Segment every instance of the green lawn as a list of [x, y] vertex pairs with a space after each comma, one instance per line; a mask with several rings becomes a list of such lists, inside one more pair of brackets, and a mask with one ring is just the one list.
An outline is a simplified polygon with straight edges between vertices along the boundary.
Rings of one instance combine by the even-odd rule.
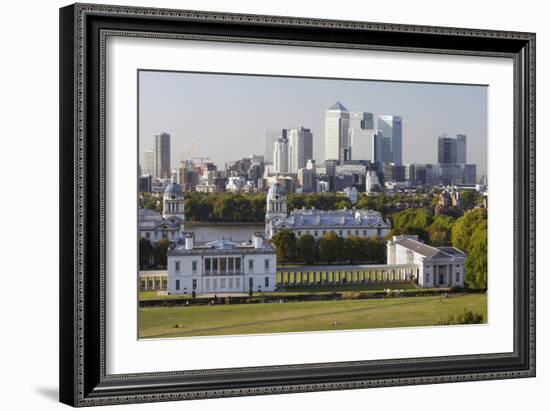
[[470, 294], [466, 295], [452, 295], [447, 298], [441, 296], [431, 297], [421, 297], [311, 302], [222, 305], [212, 306], [167, 307], [139, 308], [139, 333], [141, 338], [177, 337], [222, 335], [275, 333], [309, 331], [356, 329], [438, 325], [439, 320], [447, 320], [450, 314], [459, 315], [466, 309], [482, 314], [487, 322], [487, 296], [483, 294]]

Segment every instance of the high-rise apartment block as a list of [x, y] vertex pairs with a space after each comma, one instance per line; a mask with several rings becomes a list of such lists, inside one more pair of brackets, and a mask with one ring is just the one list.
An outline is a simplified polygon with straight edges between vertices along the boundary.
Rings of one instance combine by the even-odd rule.
[[170, 148], [170, 134], [163, 132], [161, 133], [155, 134], [154, 142], [155, 160], [155, 171], [154, 176], [158, 178], [171, 178], [170, 155], [171, 157]]
[[288, 157], [289, 161], [288, 172], [293, 173], [297, 173], [299, 169], [304, 168], [309, 160], [313, 158], [313, 136], [309, 128], [299, 127], [300, 128], [289, 129], [287, 134], [288, 140], [288, 148], [289, 152]]
[[142, 175], [149, 175], [154, 176], [155, 174], [155, 151], [153, 150], [145, 150], [143, 153], [143, 158]]
[[397, 165], [402, 165], [402, 119], [400, 116], [390, 115], [379, 115], [377, 122], [377, 136], [379, 140], [380, 147], [378, 149], [381, 157], [376, 160], [382, 162], [394, 163]]
[[287, 138], [287, 129], [266, 129], [265, 132], [264, 158], [265, 164], [273, 164], [274, 159], [273, 157], [275, 145], [279, 138]]
[[281, 137], [276, 141], [274, 145], [273, 156], [273, 171], [277, 174], [283, 174], [289, 172], [289, 158], [288, 139]]

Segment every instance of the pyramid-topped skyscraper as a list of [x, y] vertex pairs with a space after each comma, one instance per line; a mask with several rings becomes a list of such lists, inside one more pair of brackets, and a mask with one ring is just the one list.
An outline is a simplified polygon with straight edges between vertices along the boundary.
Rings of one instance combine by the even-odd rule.
[[350, 112], [340, 102], [336, 102], [325, 112], [325, 160], [337, 160], [341, 162], [345, 161], [350, 158], [349, 143], [349, 130]]

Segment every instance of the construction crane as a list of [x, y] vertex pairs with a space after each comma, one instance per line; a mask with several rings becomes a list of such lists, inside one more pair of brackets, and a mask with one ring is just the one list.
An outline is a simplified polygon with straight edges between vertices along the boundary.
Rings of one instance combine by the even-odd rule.
[[180, 162], [182, 169], [185, 165], [185, 161], [192, 158], [190, 158], [191, 155], [195, 150], [198, 144], [199, 140], [197, 137], [188, 150], [180, 156]]
[[208, 157], [192, 157], [193, 160], [199, 160], [201, 164], [204, 164], [205, 160], [210, 160], [210, 158]]

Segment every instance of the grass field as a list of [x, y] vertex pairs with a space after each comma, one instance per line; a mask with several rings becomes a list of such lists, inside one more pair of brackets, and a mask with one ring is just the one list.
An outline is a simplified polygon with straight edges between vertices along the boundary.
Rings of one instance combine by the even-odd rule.
[[468, 294], [466, 295], [452, 295], [448, 297], [420, 297], [310, 302], [249, 304], [177, 307], [156, 307], [139, 309], [139, 330], [140, 338], [154, 338], [224, 335], [274, 333], [310, 331], [379, 328], [437, 325], [440, 320], [446, 320], [451, 314], [460, 315], [467, 309], [482, 314], [485, 322], [487, 321], [487, 296], [483, 294]]

